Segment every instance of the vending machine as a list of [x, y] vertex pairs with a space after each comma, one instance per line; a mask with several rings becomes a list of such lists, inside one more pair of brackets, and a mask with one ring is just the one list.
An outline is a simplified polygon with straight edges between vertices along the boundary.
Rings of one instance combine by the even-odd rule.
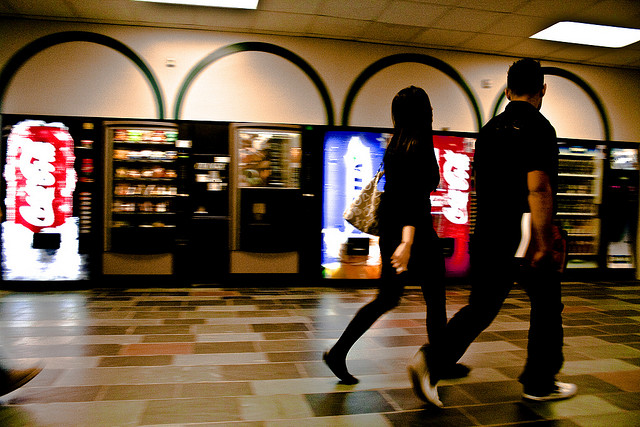
[[[365, 184], [371, 180], [381, 165], [385, 150], [391, 138], [391, 133], [385, 130], [367, 129], [337, 129], [327, 131], [324, 136], [322, 207], [322, 252], [321, 263], [324, 278], [350, 279], [374, 279], [380, 277], [381, 263], [377, 237], [366, 234], [356, 229], [343, 218], [343, 213]], [[381, 190], [384, 186], [384, 176], [379, 185]]]
[[[322, 259], [323, 277], [343, 279], [379, 279], [381, 272], [381, 263], [378, 238], [361, 232], [345, 221], [342, 215], [346, 208], [357, 195], [362, 186], [369, 181], [381, 166], [386, 148], [392, 136], [390, 129], [367, 129], [348, 128], [328, 130], [324, 135], [324, 149], [322, 243]], [[475, 135], [446, 132], [434, 132], [434, 147], [440, 170], [441, 179], [437, 190], [431, 194], [432, 215], [435, 228], [443, 246], [448, 277], [464, 277], [469, 271], [469, 237], [473, 220], [471, 169], [474, 150]], [[384, 188], [384, 178], [379, 184], [380, 191]]]
[[231, 124], [230, 129], [230, 139], [232, 147], [231, 166], [230, 172], [232, 188], [230, 196], [231, 215], [230, 242], [231, 253], [230, 270], [232, 274], [244, 273], [287, 274], [299, 272], [299, 258], [300, 235], [299, 224], [302, 201], [301, 184], [302, 152], [302, 128], [297, 126], [255, 124]]
[[189, 213], [190, 217], [188, 229], [189, 251], [187, 272], [195, 282], [211, 282], [225, 278], [229, 272], [229, 190], [230, 184], [229, 169], [231, 158], [227, 153], [208, 154], [194, 153], [192, 157], [190, 178], [191, 182], [189, 197]]
[[634, 271], [637, 266], [637, 250], [636, 243], [638, 216], [638, 208], [639, 162], [637, 144], [610, 143], [607, 148], [607, 155], [606, 170], [603, 199], [603, 224], [602, 228], [603, 250], [607, 268], [622, 271]]
[[601, 209], [603, 197], [604, 162], [605, 146], [594, 142], [574, 140], [559, 139], [559, 165], [557, 199], [557, 218], [561, 226], [568, 234], [568, 269], [592, 269], [601, 267], [600, 253], [601, 241]]
[[179, 145], [177, 125], [171, 123], [138, 121], [104, 122], [104, 131], [106, 147], [105, 163], [104, 198], [103, 275], [171, 275], [173, 271], [173, 251], [175, 243], [180, 211], [178, 152]]
[[469, 253], [469, 241], [475, 217], [472, 176], [472, 168], [475, 145], [475, 135], [469, 134], [436, 133], [433, 139], [437, 159], [440, 167], [440, 183], [436, 191], [431, 194], [432, 214], [434, 227], [441, 241], [445, 255], [445, 262], [447, 277], [464, 277], [468, 275], [470, 266]]
[[3, 212], [1, 233], [2, 255], [2, 281], [81, 281], [90, 279], [94, 271], [96, 248], [96, 215], [99, 216], [100, 204], [95, 198], [97, 145], [96, 121], [88, 118], [65, 117], [2, 115], [2, 121], [3, 163], [3, 177], [6, 183], [2, 187]]

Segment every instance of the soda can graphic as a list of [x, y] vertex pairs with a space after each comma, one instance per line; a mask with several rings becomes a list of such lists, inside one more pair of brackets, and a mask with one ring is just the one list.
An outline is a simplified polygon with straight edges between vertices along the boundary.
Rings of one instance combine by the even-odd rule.
[[67, 127], [59, 123], [47, 123], [40, 121], [23, 121], [13, 127], [7, 142], [7, 161], [5, 169], [5, 177], [7, 184], [7, 193], [5, 201], [7, 208], [7, 220], [20, 224], [35, 233], [47, 228], [53, 228], [64, 224], [73, 212], [73, 194], [77, 179], [74, 167], [74, 143]]

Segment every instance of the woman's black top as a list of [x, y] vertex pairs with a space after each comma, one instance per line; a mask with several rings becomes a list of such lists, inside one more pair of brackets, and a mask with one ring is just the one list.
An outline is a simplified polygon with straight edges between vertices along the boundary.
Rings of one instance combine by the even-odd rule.
[[420, 227], [426, 225], [432, 228], [430, 193], [436, 189], [440, 178], [438, 165], [435, 156], [432, 137], [430, 133], [418, 140], [408, 152], [402, 148], [395, 150], [387, 149], [384, 159], [385, 181], [384, 193], [379, 210], [381, 235], [401, 232], [402, 227], [409, 226]]

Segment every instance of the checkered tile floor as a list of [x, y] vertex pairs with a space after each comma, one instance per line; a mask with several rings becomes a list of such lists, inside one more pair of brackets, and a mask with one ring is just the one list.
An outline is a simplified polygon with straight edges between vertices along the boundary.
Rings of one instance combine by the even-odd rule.
[[[472, 345], [462, 362], [474, 368], [468, 378], [444, 381], [439, 388], [445, 408], [441, 410], [423, 405], [412, 393], [405, 364], [424, 340], [424, 304], [418, 289], [409, 289], [400, 306], [383, 317], [356, 345], [349, 356], [348, 367], [362, 381], [354, 386], [340, 385], [321, 361], [322, 352], [331, 346], [358, 308], [374, 296], [374, 289], [293, 288], [220, 288], [205, 286], [169, 289], [98, 289], [74, 292], [30, 293], [0, 292], [0, 331], [11, 365], [22, 366], [40, 362], [46, 369], [28, 385], [0, 399], [0, 426], [123, 426], [156, 425], [307, 426], [400, 426], [413, 425], [470, 426], [475, 425], [640, 426], [640, 282], [569, 282], [564, 284], [565, 364], [559, 379], [579, 384], [579, 395], [570, 400], [551, 403], [528, 403], [520, 399], [521, 387], [516, 379], [524, 363], [528, 322], [528, 301], [523, 291], [515, 288], [495, 322]], [[448, 287], [448, 308], [450, 316], [465, 304], [469, 292], [463, 286]]]

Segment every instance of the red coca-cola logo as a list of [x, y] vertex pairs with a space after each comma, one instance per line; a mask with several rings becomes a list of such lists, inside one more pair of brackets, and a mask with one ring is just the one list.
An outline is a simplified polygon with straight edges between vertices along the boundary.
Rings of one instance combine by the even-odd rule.
[[455, 241], [453, 254], [446, 261], [447, 273], [452, 276], [461, 276], [467, 273], [469, 266], [468, 242], [470, 229], [470, 192], [471, 164], [473, 157], [473, 149], [470, 141], [462, 137], [435, 135], [434, 144], [442, 178], [438, 190], [432, 193], [432, 213], [434, 213], [434, 224], [440, 237], [453, 238]]
[[64, 224], [67, 218], [71, 216], [73, 209], [73, 191], [75, 190], [76, 176], [73, 165], [75, 160], [73, 140], [66, 127], [59, 123], [46, 124], [39, 121], [25, 121], [14, 126], [8, 139], [7, 150], [7, 164], [5, 170], [5, 176], [7, 183], [7, 220], [16, 222], [36, 233], [45, 228], [57, 227]]

